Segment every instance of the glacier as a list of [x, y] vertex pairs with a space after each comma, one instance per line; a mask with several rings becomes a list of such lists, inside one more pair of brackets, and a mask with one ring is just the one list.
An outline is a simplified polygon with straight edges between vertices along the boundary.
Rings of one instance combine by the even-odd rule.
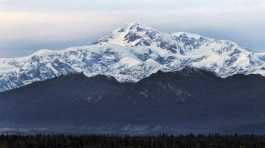
[[172, 33], [165, 33], [138, 23], [133, 23], [113, 31], [113, 33], [100, 39], [95, 43], [85, 46], [75, 47], [59, 50], [42, 49], [26, 57], [10, 58], [0, 58], [0, 92], [6, 91], [21, 87], [35, 82], [42, 81], [65, 75], [77, 73], [82, 73], [89, 78], [98, 75], [102, 75], [115, 78], [118, 82], [130, 82], [135, 83], [159, 71], [166, 72], [170, 72], [179, 71], [185, 68], [192, 68], [204, 70], [211, 72], [222, 78], [226, 78], [238, 74], [248, 75], [253, 74], [257, 74], [265, 76], [265, 52], [257, 52], [245, 49], [241, 47], [237, 44], [231, 41], [225, 40], [218, 40], [191, 33], [182, 32]]

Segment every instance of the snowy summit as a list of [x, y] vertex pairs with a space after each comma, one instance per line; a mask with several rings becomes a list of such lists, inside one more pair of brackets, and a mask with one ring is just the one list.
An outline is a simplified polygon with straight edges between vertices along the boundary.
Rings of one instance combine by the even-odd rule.
[[76, 73], [84, 73], [88, 78], [97, 75], [103, 75], [113, 77], [120, 82], [137, 82], [159, 71], [168, 72], [178, 71], [188, 67], [206, 70], [214, 73], [221, 78], [225, 78], [237, 74], [242, 74], [246, 75], [253, 74], [257, 74], [265, 76], [265, 52], [254, 52], [242, 48], [234, 42], [223, 40], [217, 40], [191, 33], [180, 32], [171, 34], [161, 32], [155, 29], [136, 23], [133, 23], [125, 27], [116, 30], [110, 35], [98, 40], [95, 44], [79, 47], [70, 48], [57, 51], [49, 50], [41, 50], [26, 57], [14, 58], [4, 58], [0, 59], [0, 92], [18, 88], [38, 81], [42, 81], [69, 74]]

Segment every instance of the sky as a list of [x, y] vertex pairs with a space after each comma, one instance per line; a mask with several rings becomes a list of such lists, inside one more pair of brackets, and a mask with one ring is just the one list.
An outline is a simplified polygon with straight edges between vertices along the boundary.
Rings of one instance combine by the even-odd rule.
[[112, 30], [125, 25], [131, 22], [138, 22], [158, 29], [164, 32], [171, 32], [186, 31], [200, 34], [218, 39], [223, 39], [235, 41], [243, 47], [253, 50], [265, 50], [265, 0], [170, 0], [0, 0], [0, 58], [5, 57], [15, 57], [27, 55], [37, 50], [46, 48], [53, 49], [67, 48], [73, 46], [87, 45], [104, 35], [111, 33]]

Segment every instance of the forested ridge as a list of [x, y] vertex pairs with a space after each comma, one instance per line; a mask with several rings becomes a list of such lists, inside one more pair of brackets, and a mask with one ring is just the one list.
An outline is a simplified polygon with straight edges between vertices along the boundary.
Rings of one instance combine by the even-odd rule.
[[168, 136], [164, 135], [156, 136], [123, 136], [101, 135], [79, 136], [53, 135], [30, 135], [26, 136], [20, 135], [4, 135], [0, 136], [0, 148], [265, 148], [265, 136], [258, 136], [250, 135], [240, 136], [236, 135], [228, 136], [222, 136], [217, 134], [215, 135], [211, 135], [205, 136], [201, 135], [193, 136], [195, 135], [177, 136]]

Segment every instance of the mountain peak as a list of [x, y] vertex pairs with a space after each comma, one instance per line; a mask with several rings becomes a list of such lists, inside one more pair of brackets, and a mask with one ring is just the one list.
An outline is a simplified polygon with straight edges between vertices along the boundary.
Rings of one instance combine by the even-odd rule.
[[133, 22], [124, 27], [118, 29], [114, 31], [111, 35], [104, 38], [99, 41], [100, 42], [106, 42], [114, 44], [116, 44], [124, 46], [131, 46], [129, 47], [138, 46], [149, 46], [154, 42], [155, 42], [158, 37], [159, 39], [160, 34], [162, 33], [152, 28], [141, 24], [136, 22]]
[[128, 24], [126, 28], [128, 28], [130, 30], [140, 28], [146, 28], [146, 26], [137, 22], [132, 22]]
[[161, 32], [156, 29], [140, 24], [136, 22], [133, 22], [124, 27], [118, 29], [114, 31], [111, 35], [104, 38], [99, 41], [100, 42], [113, 44], [122, 46], [131, 47], [139, 47], [153, 48], [162, 49], [170, 51], [174, 53], [179, 53], [184, 54], [188, 51], [195, 49], [201, 46], [208, 41], [214, 40], [203, 36], [192, 33], [183, 32], [179, 32], [171, 34], [169, 33]]
[[152, 28], [147, 26], [148, 25], [141, 24], [138, 22], [132, 22], [126, 25], [127, 26], [122, 27], [120, 31], [122, 32], [123, 31], [127, 32], [131, 31], [134, 32], [149, 31], [154, 31], [156, 30]]

